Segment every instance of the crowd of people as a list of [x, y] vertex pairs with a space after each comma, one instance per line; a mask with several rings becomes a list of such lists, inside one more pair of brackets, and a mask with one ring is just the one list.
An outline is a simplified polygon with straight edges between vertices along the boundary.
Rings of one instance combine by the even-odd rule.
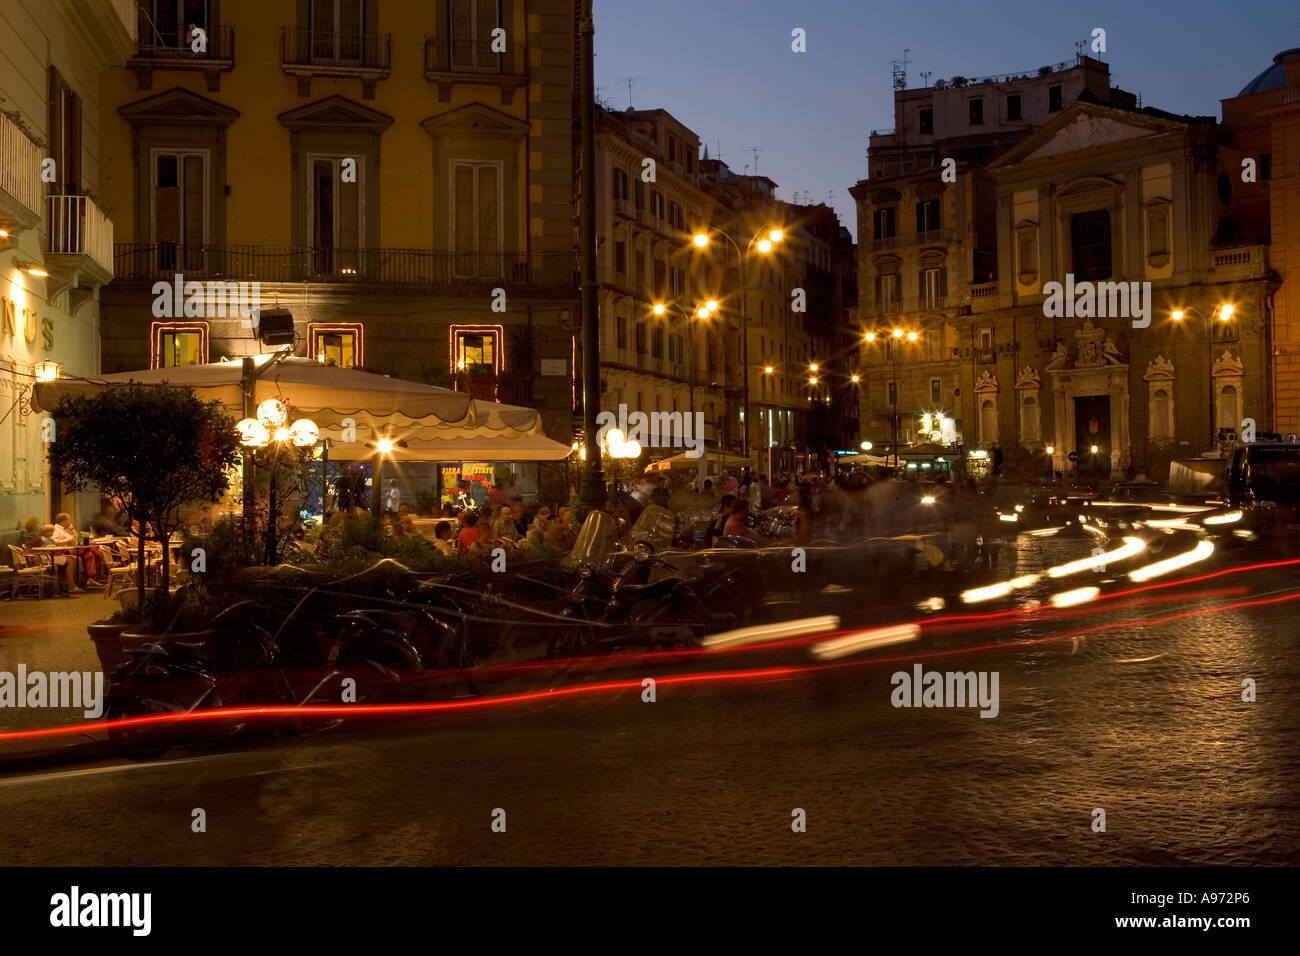
[[[27, 552], [58, 549], [52, 557], [52, 564], [61, 578], [66, 592], [72, 594], [103, 588], [108, 576], [108, 564], [98, 546], [83, 545], [69, 513], [63, 512], [56, 515], [53, 523], [43, 523], [36, 516], [30, 517], [21, 525], [18, 547]], [[101, 541], [108, 538], [126, 538], [130, 532], [119, 524], [119, 509], [111, 502], [106, 502], [90, 522], [90, 533], [94, 540]]]

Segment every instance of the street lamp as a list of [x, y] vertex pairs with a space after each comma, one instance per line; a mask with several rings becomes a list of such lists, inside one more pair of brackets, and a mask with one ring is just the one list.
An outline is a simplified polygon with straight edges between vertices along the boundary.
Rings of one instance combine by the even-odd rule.
[[[300, 418], [287, 425], [288, 407], [277, 399], [268, 399], [257, 405], [256, 418], [245, 418], [236, 423], [241, 443], [259, 467], [269, 467], [268, 508], [268, 521], [266, 559], [268, 565], [275, 564], [279, 511], [276, 501], [276, 488], [279, 459], [286, 445], [298, 448], [307, 448], [315, 445], [319, 438], [319, 429], [315, 422], [306, 418]], [[269, 448], [271, 452], [258, 462], [254, 450]]]
[[915, 343], [919, 337], [915, 331], [909, 332], [900, 327], [894, 327], [890, 333], [890, 337], [885, 337], [885, 332], [867, 331], [864, 335], [865, 342], [874, 342], [878, 334], [885, 339], [886, 347], [890, 357], [892, 370], [891, 387], [891, 438], [893, 453], [893, 463], [897, 468], [898, 423], [897, 347], [905, 337], [908, 342]]
[[775, 243], [782, 241], [784, 233], [780, 228], [770, 228], [765, 232], [761, 229], [752, 236], [742, 252], [738, 243], [725, 231], [715, 226], [706, 231], [697, 232], [693, 237], [695, 247], [705, 249], [710, 241], [710, 233], [716, 233], [730, 243], [737, 253], [740, 271], [741, 300], [743, 389], [742, 402], [742, 440], [744, 456], [747, 460], [749, 456], [748, 426], [750, 417], [749, 410], [748, 318], [747, 305], [748, 279], [747, 274], [747, 257], [755, 247], [763, 254], [769, 253]]
[[1175, 322], [1183, 320], [1188, 311], [1201, 318], [1205, 326], [1207, 347], [1207, 377], [1209, 397], [1210, 450], [1215, 449], [1217, 430], [1215, 422], [1215, 402], [1213, 372], [1214, 357], [1213, 352], [1213, 319], [1217, 318], [1224, 323], [1230, 321], [1235, 312], [1235, 307], [1230, 303], [1220, 303], [1209, 316], [1190, 306], [1173, 309], [1170, 314]]

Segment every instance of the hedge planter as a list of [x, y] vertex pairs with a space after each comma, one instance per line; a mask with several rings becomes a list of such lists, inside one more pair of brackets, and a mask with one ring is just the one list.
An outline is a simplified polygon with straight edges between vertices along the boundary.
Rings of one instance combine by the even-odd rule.
[[103, 671], [107, 674], [112, 674], [125, 659], [122, 635], [131, 626], [126, 624], [111, 624], [98, 622], [87, 625], [89, 636], [93, 642]]

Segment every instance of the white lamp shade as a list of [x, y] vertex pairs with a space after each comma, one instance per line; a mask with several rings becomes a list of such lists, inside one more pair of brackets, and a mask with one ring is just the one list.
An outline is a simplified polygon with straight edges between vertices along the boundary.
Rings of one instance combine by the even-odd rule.
[[271, 436], [269, 429], [256, 419], [248, 418], [241, 420], [235, 425], [240, 437], [241, 444], [254, 447], [262, 447], [269, 443]]
[[283, 403], [276, 399], [268, 399], [259, 404], [257, 410], [257, 420], [269, 430], [277, 428], [285, 424], [287, 417], [287, 411]]
[[319, 429], [315, 422], [309, 419], [297, 419], [289, 428], [289, 437], [294, 445], [302, 447], [314, 445], [319, 437]]

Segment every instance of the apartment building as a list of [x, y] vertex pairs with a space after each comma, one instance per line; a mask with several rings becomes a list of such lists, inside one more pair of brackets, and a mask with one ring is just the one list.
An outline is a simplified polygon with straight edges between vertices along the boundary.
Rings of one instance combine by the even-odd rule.
[[[105, 74], [99, 116], [103, 164], [112, 171], [100, 187], [118, 214], [115, 281], [104, 291], [104, 370], [206, 363], [261, 352], [291, 342], [297, 354], [541, 409], [548, 434], [566, 442], [572, 437], [578, 304], [573, 212], [575, 4], [561, 0], [138, 0], [133, 11], [140, 41], [134, 57]], [[257, 330], [236, 310], [183, 310], [154, 289], [177, 283], [248, 283], [263, 313]]]
[[1278, 52], [1273, 61], [1233, 97], [1222, 101], [1222, 122], [1232, 133], [1231, 143], [1237, 150], [1237, 170], [1232, 187], [1239, 197], [1237, 218], [1226, 221], [1224, 238], [1241, 243], [1243, 248], [1265, 246], [1268, 264], [1283, 282], [1272, 297], [1272, 392], [1275, 407], [1272, 420], [1276, 429], [1287, 434], [1300, 434], [1300, 47]]
[[49, 521], [57, 510], [70, 510], [78, 521], [89, 518], [98, 503], [92, 495], [65, 496], [50, 479], [45, 461], [45, 442], [52, 438], [45, 416], [31, 412], [31, 392], [35, 381], [57, 377], [91, 375], [100, 371], [101, 289], [113, 276], [114, 224], [109, 212], [112, 203], [102, 199], [106, 176], [101, 165], [100, 82], [103, 71], [123, 65], [135, 50], [136, 14], [129, 0], [2, 0], [0, 8], [0, 152], [0, 528], [8, 530], [32, 515]]

